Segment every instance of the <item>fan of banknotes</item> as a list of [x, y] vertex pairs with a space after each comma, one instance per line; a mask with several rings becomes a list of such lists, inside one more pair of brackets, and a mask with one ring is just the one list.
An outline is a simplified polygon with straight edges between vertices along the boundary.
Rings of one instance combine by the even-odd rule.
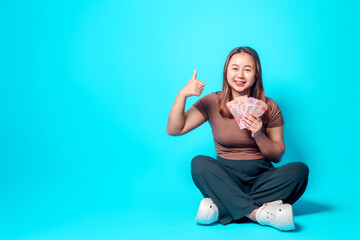
[[236, 97], [231, 101], [227, 103], [226, 103], [229, 109], [234, 117], [240, 128], [241, 129], [242, 129], [246, 128], [245, 124], [243, 120], [246, 115], [250, 113], [251, 113], [255, 116], [260, 117], [268, 108], [268, 106], [262, 101], [258, 99], [250, 97], [249, 97], [245, 96]]

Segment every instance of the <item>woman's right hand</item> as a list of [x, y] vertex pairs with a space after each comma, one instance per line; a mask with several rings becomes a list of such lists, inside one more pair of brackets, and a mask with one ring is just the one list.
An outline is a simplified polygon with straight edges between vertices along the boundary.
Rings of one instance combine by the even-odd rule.
[[202, 92], [204, 89], [205, 83], [201, 82], [203, 81], [196, 80], [197, 71], [195, 69], [192, 77], [185, 87], [180, 91], [180, 94], [186, 97], [195, 96], [201, 96]]

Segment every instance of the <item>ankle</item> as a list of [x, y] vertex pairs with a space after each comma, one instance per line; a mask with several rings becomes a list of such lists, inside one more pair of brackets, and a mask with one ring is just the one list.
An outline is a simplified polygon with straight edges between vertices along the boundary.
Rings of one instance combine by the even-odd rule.
[[257, 222], [256, 217], [256, 213], [258, 209], [254, 209], [249, 215], [246, 216], [253, 221]]

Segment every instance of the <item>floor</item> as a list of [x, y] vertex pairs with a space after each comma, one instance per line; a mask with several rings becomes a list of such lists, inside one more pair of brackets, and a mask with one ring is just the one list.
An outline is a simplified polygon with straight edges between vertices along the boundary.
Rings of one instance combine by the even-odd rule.
[[52, 221], [44, 222], [40, 225], [32, 222], [33, 227], [25, 226], [7, 226], [7, 231], [2, 231], [3, 234], [0, 239], [34, 239], [38, 240], [61, 239], [145, 239], [224, 239], [228, 238], [243, 239], [247, 238], [256, 239], [343, 239], [359, 239], [358, 223], [351, 217], [352, 207], [345, 204], [336, 204], [330, 201], [314, 202], [309, 194], [293, 205], [296, 230], [288, 232], [282, 232], [267, 226], [261, 226], [252, 222], [234, 223], [224, 226], [216, 223], [209, 226], [198, 225], [194, 221], [197, 209], [192, 200], [184, 198], [172, 199], [164, 199], [163, 203], [153, 204], [150, 199], [149, 204], [136, 203], [129, 208], [106, 212], [99, 212], [92, 214], [74, 216], [61, 222]]

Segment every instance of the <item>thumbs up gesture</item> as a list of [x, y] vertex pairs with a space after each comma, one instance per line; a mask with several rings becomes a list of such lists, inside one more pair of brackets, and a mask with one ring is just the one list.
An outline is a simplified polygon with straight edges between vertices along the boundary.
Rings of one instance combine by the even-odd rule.
[[198, 71], [194, 70], [193, 76], [183, 89], [180, 91], [182, 95], [187, 96], [185, 97], [196, 96], [201, 96], [202, 92], [204, 89], [205, 83], [196, 79], [197, 73], [197, 72]]

